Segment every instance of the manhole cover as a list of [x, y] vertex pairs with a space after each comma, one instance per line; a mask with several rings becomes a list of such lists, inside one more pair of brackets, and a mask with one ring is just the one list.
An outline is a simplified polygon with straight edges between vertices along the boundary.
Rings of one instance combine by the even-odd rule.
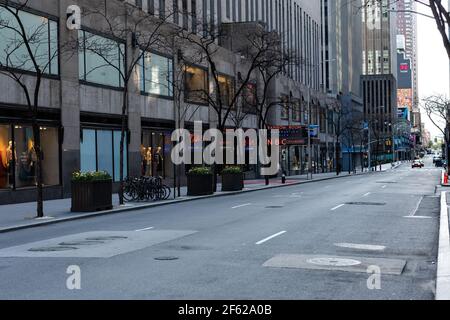
[[283, 206], [268, 206], [265, 208], [270, 209], [280, 209], [285, 207]]
[[54, 252], [67, 251], [76, 250], [79, 248], [67, 246], [58, 246], [56, 247], [51, 247], [33, 248], [32, 248], [27, 251], [34, 252]]
[[346, 204], [346, 205], [350, 205], [363, 206], [383, 206], [387, 204], [385, 203], [369, 202], [349, 202], [347, 203]]
[[102, 237], [96, 237], [86, 238], [87, 241], [106, 241], [117, 240], [121, 240], [128, 239], [128, 237], [122, 236], [106, 236]]
[[160, 257], [154, 258], [155, 260], [160, 261], [172, 261], [180, 259], [177, 257], [172, 256], [168, 256], [166, 257]]
[[359, 265], [361, 264], [361, 262], [356, 260], [351, 259], [339, 258], [335, 258], [329, 257], [331, 258], [316, 258], [308, 260], [307, 261], [308, 263], [316, 265], [324, 266], [343, 267], [347, 267]]
[[58, 245], [62, 246], [85, 246], [102, 244], [105, 242], [103, 241], [97, 241], [91, 240], [87, 240], [85, 241], [81, 241], [67, 242], [63, 242]]

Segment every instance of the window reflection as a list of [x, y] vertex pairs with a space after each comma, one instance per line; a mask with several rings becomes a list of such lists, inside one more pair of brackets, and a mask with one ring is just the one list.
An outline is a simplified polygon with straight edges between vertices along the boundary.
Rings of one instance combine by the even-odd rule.
[[185, 100], [189, 102], [204, 104], [208, 104], [207, 95], [208, 90], [207, 85], [207, 72], [203, 69], [196, 67], [190, 66], [185, 67]]

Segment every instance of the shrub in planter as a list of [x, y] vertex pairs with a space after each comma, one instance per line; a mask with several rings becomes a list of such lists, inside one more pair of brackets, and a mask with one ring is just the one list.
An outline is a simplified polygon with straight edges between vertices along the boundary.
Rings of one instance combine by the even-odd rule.
[[72, 198], [71, 196], [72, 203], [71, 212], [90, 212], [104, 210], [108, 210], [113, 208], [112, 201], [112, 178], [107, 172], [87, 172], [87, 173], [75, 172], [72, 176]]
[[222, 172], [222, 191], [241, 191], [244, 187], [244, 175], [242, 169], [239, 167], [226, 167]]
[[210, 169], [211, 168], [205, 167], [196, 167], [192, 169], [187, 173], [187, 190], [188, 188], [187, 195], [190, 196], [199, 196], [210, 195], [214, 193], [213, 188], [214, 179], [213, 178], [213, 174]]

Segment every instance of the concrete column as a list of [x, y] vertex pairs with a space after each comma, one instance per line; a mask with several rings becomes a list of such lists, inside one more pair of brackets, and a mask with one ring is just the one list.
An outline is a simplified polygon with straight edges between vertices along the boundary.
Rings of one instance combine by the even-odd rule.
[[59, 35], [61, 52], [60, 53], [60, 95], [61, 123], [63, 130], [62, 157], [61, 155], [62, 167], [62, 173], [63, 195], [66, 197], [70, 195], [71, 177], [72, 173], [80, 169], [80, 111], [78, 55], [78, 51], [73, 52], [67, 48], [68, 45], [76, 43], [78, 36], [78, 31], [66, 29], [66, 11], [68, 6], [73, 4], [73, 0], [59, 0], [59, 14], [60, 18], [59, 29]]
[[[142, 141], [141, 136], [142, 129], [141, 128], [141, 104], [140, 85], [139, 76], [136, 67], [129, 82], [128, 116], [128, 125], [130, 136], [128, 147], [128, 160], [129, 176], [141, 176], [141, 145]], [[131, 36], [128, 40], [128, 51], [130, 55], [128, 63], [131, 64], [139, 53], [131, 44]], [[136, 55], [133, 58], [132, 54]], [[152, 106], [145, 106], [149, 108]]]

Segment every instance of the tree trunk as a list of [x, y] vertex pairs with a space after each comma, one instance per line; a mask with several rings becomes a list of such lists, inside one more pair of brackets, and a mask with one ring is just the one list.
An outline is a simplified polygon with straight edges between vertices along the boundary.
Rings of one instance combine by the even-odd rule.
[[128, 93], [127, 82], [124, 86], [123, 98], [122, 111], [121, 134], [120, 147], [120, 163], [119, 167], [120, 173], [119, 199], [119, 204], [124, 206], [124, 197], [123, 193], [124, 187], [124, 161], [125, 139], [125, 132], [128, 127], [127, 124], [127, 105]]
[[36, 116], [33, 114], [32, 126], [34, 142], [34, 152], [36, 156], [36, 162], [35, 173], [36, 177], [37, 199], [37, 218], [44, 218], [43, 199], [43, 193], [42, 170], [42, 154], [40, 134], [40, 127], [37, 122]]

